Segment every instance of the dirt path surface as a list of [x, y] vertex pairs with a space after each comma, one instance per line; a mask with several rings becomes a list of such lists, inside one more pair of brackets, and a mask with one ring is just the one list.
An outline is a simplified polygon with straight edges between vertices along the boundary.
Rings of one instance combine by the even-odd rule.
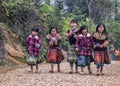
[[49, 69], [50, 69], [50, 65], [49, 64], [45, 64], [39, 65], [39, 73], [29, 73], [29, 67], [23, 68], [18, 68], [14, 70], [11, 70], [5, 73], [0, 74], [0, 86], [120, 86], [120, 62], [118, 61], [113, 61], [111, 65], [105, 65], [104, 71], [105, 75], [100, 76], [96, 76], [95, 74], [96, 68], [94, 64], [91, 65], [93, 73], [92, 75], [88, 75], [87, 68], [85, 68], [85, 75], [75, 74], [68, 74], [69, 70], [69, 64], [66, 62], [61, 63], [61, 73], [57, 73], [56, 70], [56, 64], [55, 67], [55, 72], [53, 73], [48, 73]]

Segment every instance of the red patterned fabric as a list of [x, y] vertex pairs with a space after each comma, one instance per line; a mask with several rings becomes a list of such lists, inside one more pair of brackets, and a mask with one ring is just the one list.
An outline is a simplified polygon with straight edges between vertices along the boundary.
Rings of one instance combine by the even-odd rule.
[[110, 64], [110, 59], [109, 55], [107, 51], [106, 52], [102, 52], [98, 51], [100, 52], [95, 51], [94, 54], [94, 60], [96, 65], [103, 65], [105, 63], [106, 64]]
[[50, 48], [47, 54], [46, 58], [47, 62], [52, 63], [59, 63], [64, 59], [61, 49], [57, 48]]

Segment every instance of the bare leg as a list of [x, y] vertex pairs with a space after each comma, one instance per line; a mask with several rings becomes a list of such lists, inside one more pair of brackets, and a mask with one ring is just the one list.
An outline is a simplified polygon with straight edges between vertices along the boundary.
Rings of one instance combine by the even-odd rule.
[[81, 67], [81, 71], [80, 74], [84, 74], [84, 67]]
[[36, 64], [36, 73], [38, 73], [38, 64]]
[[84, 72], [83, 67], [81, 67], [81, 72]]
[[88, 66], [88, 70], [89, 74], [92, 74], [92, 72], [89, 64]]
[[75, 68], [77, 74], [78, 72], [78, 70], [77, 63], [75, 63]]
[[103, 66], [101, 66], [100, 69], [100, 74], [103, 75], [104, 75], [103, 70]]
[[53, 73], [53, 70], [54, 64], [51, 64], [51, 70], [49, 72]]
[[36, 70], [38, 70], [38, 64], [36, 64]]
[[104, 71], [103, 70], [103, 66], [100, 67], [100, 72]]
[[33, 72], [33, 66], [32, 65], [30, 66], [31, 72]]
[[61, 72], [60, 67], [60, 63], [58, 63], [58, 72]]
[[99, 75], [100, 66], [97, 66], [97, 71], [96, 75]]
[[73, 66], [70, 66], [72, 73], [73, 71]]
[[71, 74], [73, 73], [73, 63], [70, 63], [70, 68], [72, 70], [68, 73]]

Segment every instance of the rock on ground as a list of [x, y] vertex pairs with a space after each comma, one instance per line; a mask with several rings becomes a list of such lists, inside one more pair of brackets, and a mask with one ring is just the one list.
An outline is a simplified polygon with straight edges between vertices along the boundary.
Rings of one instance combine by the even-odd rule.
[[[108, 65], [105, 65], [104, 71], [105, 75], [99, 76], [97, 76], [95, 75], [96, 69], [95, 65], [93, 63], [92, 66], [91, 65], [93, 73], [92, 75], [88, 75], [87, 68], [85, 68], [85, 75], [75, 74], [68, 74], [69, 70], [70, 70], [69, 66], [70, 65], [66, 62], [61, 63], [61, 73], [56, 73], [57, 69], [56, 64], [54, 68], [55, 72], [53, 73], [48, 73], [49, 69], [50, 69], [50, 65], [48, 64], [40, 64], [39, 67], [39, 73], [29, 73], [29, 67], [25, 68], [21, 68], [14, 70], [9, 71], [6, 73], [4, 73], [0, 74], [0, 86], [120, 86], [120, 62], [118, 61], [113, 61], [112, 64]], [[79, 69], [80, 71], [80, 68]]]

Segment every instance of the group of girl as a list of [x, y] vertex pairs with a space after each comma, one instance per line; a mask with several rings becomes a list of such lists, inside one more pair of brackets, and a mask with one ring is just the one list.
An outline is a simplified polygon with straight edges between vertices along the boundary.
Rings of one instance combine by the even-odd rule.
[[[84, 67], [86, 67], [87, 65], [89, 75], [90, 74], [92, 74], [92, 70], [90, 66], [91, 62], [95, 61], [93, 62], [95, 63], [97, 68], [96, 75], [103, 75], [103, 68], [104, 64], [110, 64], [110, 60], [107, 48], [108, 44], [108, 36], [105, 25], [103, 24], [101, 24], [97, 25], [96, 30], [93, 34], [90, 34], [86, 25], [82, 25], [79, 30], [78, 28], [78, 24], [76, 20], [72, 20], [70, 23], [71, 27], [70, 28], [66, 33], [66, 38], [68, 43], [67, 46], [67, 60], [70, 64], [70, 70], [69, 72], [70, 74], [74, 73], [73, 68], [74, 63], [75, 65], [75, 73], [79, 73], [78, 68], [78, 67], [82, 67], [81, 68], [80, 74], [84, 74]], [[46, 39], [48, 40], [49, 48], [49, 49], [46, 56], [46, 61], [50, 63], [51, 63], [51, 69], [48, 71], [51, 73], [55, 72], [54, 71], [54, 64], [57, 64], [57, 72], [61, 72], [60, 68], [60, 64], [64, 57], [60, 48], [59, 49], [59, 45], [61, 38], [60, 34], [58, 32], [56, 27], [52, 27], [50, 30], [49, 34], [47, 34]], [[39, 38], [38, 33], [39, 29], [37, 28], [33, 28], [31, 31], [33, 32], [27, 37], [26, 44], [28, 52], [28, 55], [33, 55], [35, 59], [39, 57], [39, 48], [40, 48], [42, 44], [41, 43], [40, 36]], [[34, 65], [36, 65], [36, 70], [35, 72], [38, 72], [38, 62], [36, 59], [36, 64], [35, 63]], [[31, 66], [31, 70], [33, 73], [33, 65], [34, 64], [29, 64]], [[94, 59], [93, 57], [94, 55]]]

